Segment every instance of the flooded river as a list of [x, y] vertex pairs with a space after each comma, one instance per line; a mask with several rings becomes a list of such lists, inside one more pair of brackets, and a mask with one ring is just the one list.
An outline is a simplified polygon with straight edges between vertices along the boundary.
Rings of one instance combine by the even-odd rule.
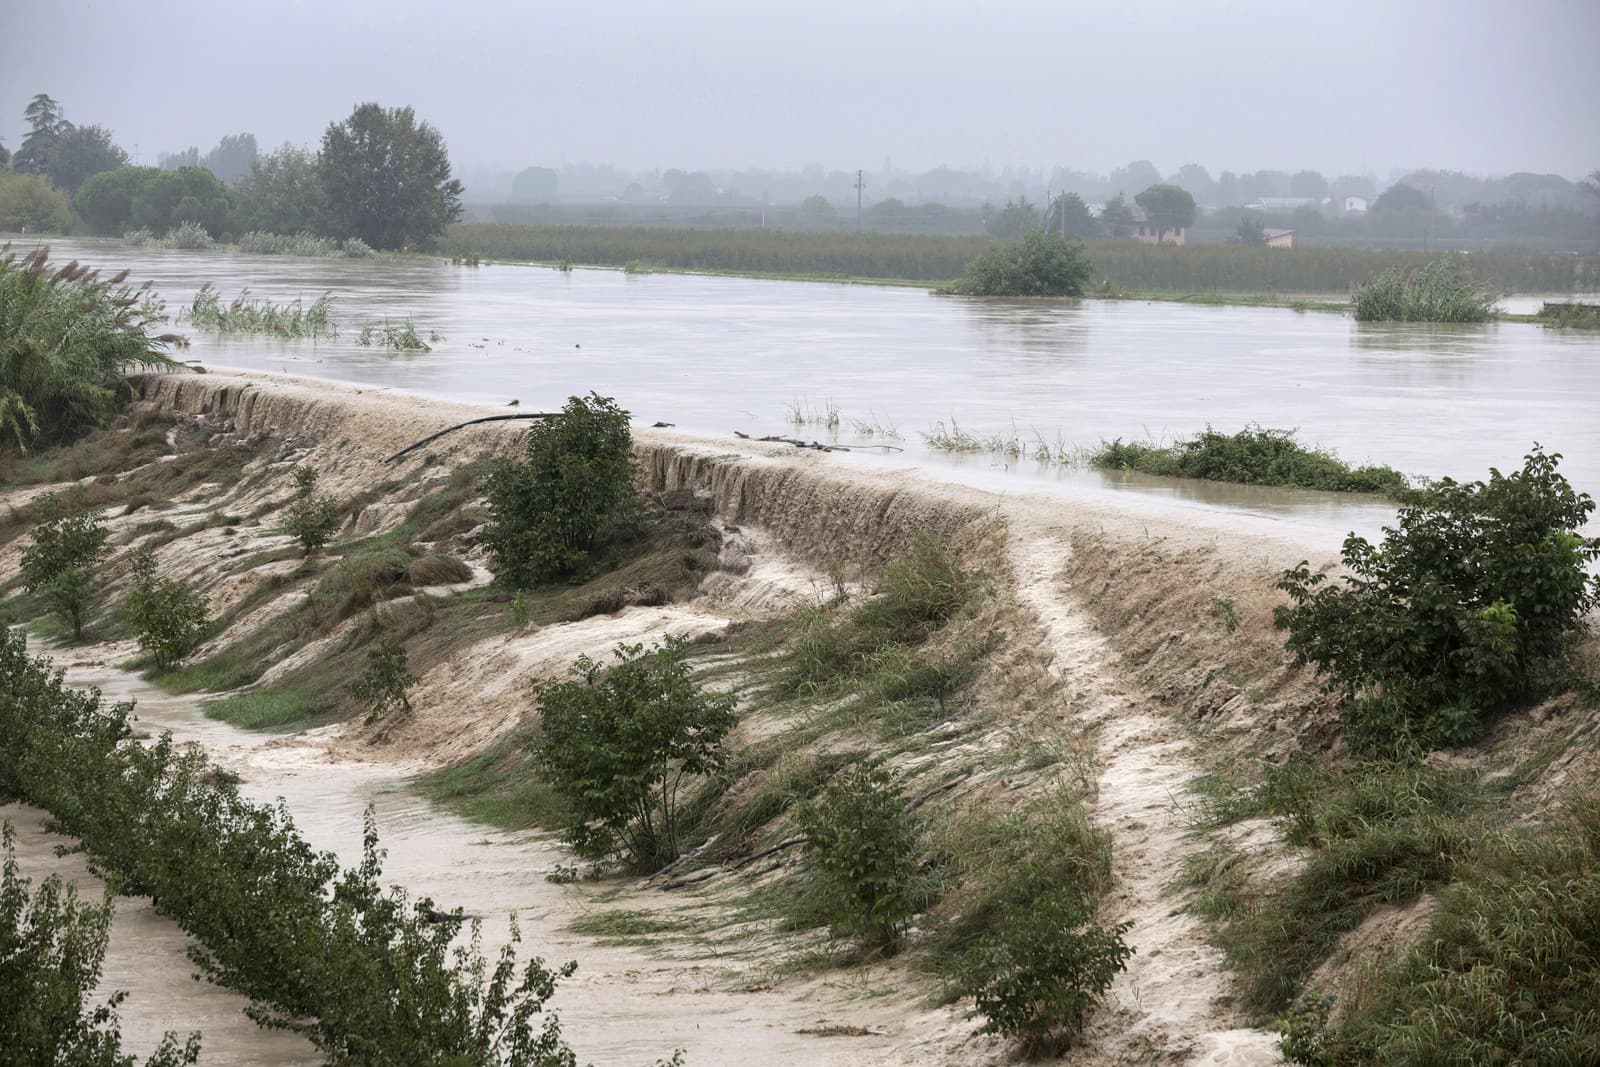
[[[1512, 467], [1535, 440], [1566, 455], [1566, 470], [1579, 487], [1600, 494], [1600, 337], [1513, 323], [1439, 327], [1357, 323], [1343, 315], [1280, 309], [1105, 301], [1019, 302], [941, 298], [918, 289], [495, 265], [467, 269], [436, 259], [373, 261], [295, 259], [224, 252], [127, 249], [120, 242], [60, 241], [52, 252], [152, 280], [175, 315], [207, 281], [229, 300], [243, 288], [276, 301], [333, 293], [340, 336], [319, 342], [215, 337], [193, 331], [189, 357], [209, 365], [295, 373], [467, 401], [545, 410], [589, 389], [615, 396], [640, 419], [709, 434], [784, 433], [851, 443], [884, 442], [858, 433], [854, 421], [898, 428], [904, 451], [841, 460], [931, 465], [944, 477], [1000, 488], [1151, 494], [1185, 504], [1227, 508], [1329, 528], [1373, 530], [1388, 509], [1328, 495], [1252, 490], [1096, 473], [981, 456], [951, 457], [924, 448], [920, 434], [938, 422], [1055, 445], [1091, 446], [1104, 439], [1169, 440], [1211, 426], [1230, 432], [1249, 423], [1300, 430], [1302, 440], [1334, 449], [1347, 461], [1386, 463], [1415, 474], [1479, 477], [1491, 466]], [[361, 323], [410, 318], [422, 335], [439, 334], [429, 353], [396, 355], [355, 343]], [[831, 405], [841, 414], [838, 430], [788, 424], [787, 408], [824, 414]]]

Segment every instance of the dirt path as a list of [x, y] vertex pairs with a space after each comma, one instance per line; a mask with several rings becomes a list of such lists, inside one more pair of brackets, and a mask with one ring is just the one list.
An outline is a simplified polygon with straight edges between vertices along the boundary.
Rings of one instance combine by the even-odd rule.
[[1128, 939], [1137, 950], [1090, 1027], [1086, 1049], [1076, 1057], [1079, 1062], [1144, 1062], [1152, 1054], [1177, 1057], [1177, 1062], [1200, 1064], [1268, 1064], [1281, 1062], [1274, 1035], [1239, 1027], [1233, 1011], [1223, 962], [1200, 921], [1180, 910], [1182, 901], [1173, 887], [1190, 844], [1173, 804], [1196, 771], [1188, 756], [1188, 745], [1171, 722], [1119, 676], [1114, 656], [1086, 613], [1074, 604], [1059, 575], [1072, 551], [1066, 538], [1046, 529], [1014, 524], [1009, 543], [1019, 599], [1039, 616], [1055, 654], [1052, 670], [1063, 679], [1072, 713], [1095, 731], [1098, 769], [1094, 807], [1096, 820], [1112, 832], [1114, 885], [1105, 909], [1108, 919], [1133, 922]]

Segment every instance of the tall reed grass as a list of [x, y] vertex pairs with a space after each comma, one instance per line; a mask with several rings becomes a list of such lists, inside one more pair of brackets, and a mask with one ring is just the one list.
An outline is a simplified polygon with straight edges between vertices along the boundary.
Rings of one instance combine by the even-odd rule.
[[1359, 321], [1382, 321], [1472, 323], [1488, 321], [1494, 317], [1494, 300], [1479, 284], [1467, 278], [1449, 260], [1437, 260], [1419, 268], [1393, 267], [1377, 275], [1358, 288], [1352, 298], [1354, 317]]
[[331, 293], [325, 293], [307, 308], [300, 299], [276, 305], [267, 299], [251, 299], [248, 289], [243, 289], [232, 303], [223, 304], [220, 294], [207, 283], [196, 295], [186, 313], [187, 318], [196, 328], [219, 333], [263, 334], [286, 338], [313, 338], [337, 336], [337, 328], [331, 313], [333, 298]]

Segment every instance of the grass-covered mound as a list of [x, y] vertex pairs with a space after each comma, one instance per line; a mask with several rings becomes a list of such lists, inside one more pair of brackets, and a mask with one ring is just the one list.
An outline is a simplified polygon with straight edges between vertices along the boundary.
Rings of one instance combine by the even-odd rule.
[[1150, 474], [1260, 485], [1401, 496], [1410, 488], [1406, 476], [1388, 466], [1351, 467], [1329, 451], [1299, 444], [1293, 431], [1268, 429], [1254, 426], [1229, 435], [1208, 428], [1197, 436], [1166, 446], [1123, 442], [1120, 438], [1103, 444], [1087, 456], [1091, 466], [1107, 470], [1129, 470]]
[[1479, 285], [1462, 276], [1449, 261], [1440, 260], [1418, 269], [1390, 268], [1375, 276], [1356, 289], [1352, 299], [1354, 317], [1359, 321], [1470, 323], [1490, 321], [1495, 315], [1493, 298]]

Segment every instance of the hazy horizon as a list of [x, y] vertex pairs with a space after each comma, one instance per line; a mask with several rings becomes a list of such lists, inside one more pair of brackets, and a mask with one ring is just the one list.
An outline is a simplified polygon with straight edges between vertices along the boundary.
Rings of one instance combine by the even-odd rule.
[[984, 12], [948, 2], [873, 5], [867, 11], [832, 0], [778, 13], [731, 3], [692, 3], [669, 10], [636, 3], [538, 4], [511, 11], [477, 0], [441, 8], [422, 3], [212, 4], [175, 0], [132, 7], [94, 0], [64, 8], [38, 0], [12, 0], [0, 15], [0, 138], [15, 151], [26, 129], [21, 110], [35, 93], [48, 92], [75, 123], [106, 125], [141, 164], [194, 144], [203, 152], [225, 135], [251, 131], [264, 152], [284, 142], [312, 145], [360, 100], [410, 106], [443, 133], [459, 171], [584, 162], [632, 170], [883, 169], [1062, 167], [1104, 174], [1133, 160], [1151, 159], [1165, 175], [1190, 162], [1220, 170], [1315, 169], [1328, 176], [1430, 167], [1487, 175], [1529, 170], [1577, 177], [1600, 167], [1600, 75], [1586, 50], [1600, 35], [1600, 4], [1535, 0], [1515, 12], [1488, 2], [1388, 4], [1362, 0], [1337, 5], [1238, 3], [1211, 10], [1170, 0], [1140, 0], [1120, 7], [1029, 3]]

